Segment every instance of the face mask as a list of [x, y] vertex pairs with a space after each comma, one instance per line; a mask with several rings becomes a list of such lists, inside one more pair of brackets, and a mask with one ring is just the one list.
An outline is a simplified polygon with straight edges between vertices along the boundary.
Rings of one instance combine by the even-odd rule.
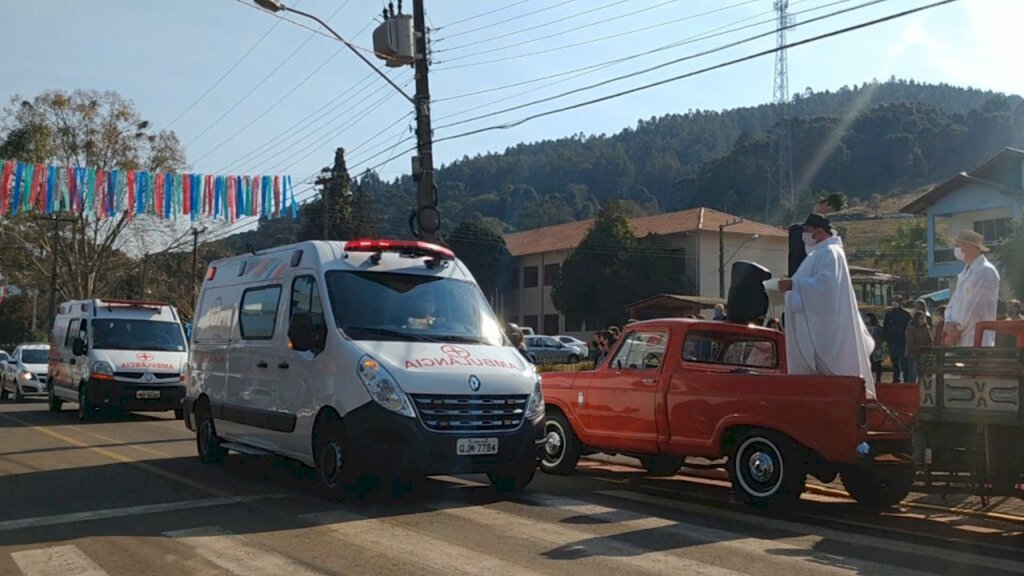
[[965, 261], [965, 255], [963, 251], [960, 247], [955, 247], [954, 250], [954, 256], [957, 260], [961, 261]]
[[802, 235], [802, 239], [805, 245], [806, 250], [809, 251], [814, 248], [817, 243], [814, 239], [811, 233], [805, 232]]

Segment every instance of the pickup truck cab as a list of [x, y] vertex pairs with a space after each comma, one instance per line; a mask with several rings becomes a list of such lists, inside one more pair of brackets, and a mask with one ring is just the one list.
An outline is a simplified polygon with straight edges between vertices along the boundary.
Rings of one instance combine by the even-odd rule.
[[848, 491], [864, 505], [885, 506], [897, 503], [909, 492], [913, 479], [910, 438], [907, 428], [916, 405], [916, 386], [877, 384], [880, 401], [867, 399], [864, 382], [858, 377], [786, 375], [784, 337], [780, 332], [748, 325], [688, 319], [659, 319], [628, 324], [615, 349], [592, 371], [544, 374], [543, 389], [546, 402], [546, 443], [540, 469], [560, 475], [572, 471], [585, 451], [636, 456], [650, 473], [673, 475], [689, 456], [723, 461], [714, 465], [726, 467], [738, 497], [757, 507], [795, 501], [804, 490], [807, 473], [829, 483], [841, 474]]

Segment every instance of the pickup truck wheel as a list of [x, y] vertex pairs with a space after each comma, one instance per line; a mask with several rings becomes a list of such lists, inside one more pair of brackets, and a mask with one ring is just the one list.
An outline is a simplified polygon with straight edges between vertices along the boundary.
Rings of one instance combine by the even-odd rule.
[[894, 506], [904, 500], [911, 491], [914, 480], [914, 469], [912, 465], [906, 464], [890, 464], [877, 466], [873, 468], [853, 468], [843, 471], [842, 476], [843, 485], [847, 492], [861, 505], [867, 508], [886, 508]]
[[213, 418], [209, 408], [203, 403], [196, 411], [196, 443], [198, 456], [203, 463], [210, 464], [222, 463], [226, 458], [228, 452], [221, 444], [221, 440], [217, 435]]
[[684, 458], [673, 456], [643, 456], [639, 458], [642, 466], [651, 476], [673, 476], [681, 468], [684, 463]]
[[793, 503], [798, 500], [805, 487], [806, 473], [799, 449], [791, 440], [779, 434], [764, 430], [753, 430], [745, 433], [737, 440], [729, 459], [729, 472], [734, 490], [740, 499], [750, 505], [762, 508], [781, 506]]
[[550, 411], [545, 421], [545, 442], [540, 467], [546, 473], [562, 475], [573, 473], [581, 455], [581, 446], [565, 416], [556, 411]]

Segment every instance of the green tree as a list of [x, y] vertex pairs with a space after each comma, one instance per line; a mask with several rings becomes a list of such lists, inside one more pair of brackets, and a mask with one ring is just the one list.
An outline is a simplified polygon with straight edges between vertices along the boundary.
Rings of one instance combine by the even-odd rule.
[[35, 333], [31, 331], [33, 318], [32, 299], [26, 292], [4, 298], [0, 303], [0, 346], [8, 346], [7, 351], [12, 352], [11, 348], [25, 342], [43, 342], [47, 341], [44, 330], [46, 323], [43, 314], [45, 310], [45, 304], [37, 300], [37, 329]]
[[510, 267], [511, 257], [503, 236], [492, 228], [479, 221], [465, 221], [458, 225], [446, 238], [447, 245], [453, 250], [458, 258], [467, 266], [488, 299], [492, 301], [496, 293], [506, 286], [511, 273]]
[[599, 212], [589, 232], [563, 264], [561, 272], [552, 289], [551, 297], [554, 304], [571, 322], [586, 320], [588, 326], [605, 326], [611, 324], [620, 324], [625, 319], [624, 298], [621, 293], [621, 279], [617, 276], [621, 262], [629, 257], [637, 241], [630, 229], [626, 211], [621, 203], [615, 200], [606, 202]]
[[[184, 150], [174, 132], [153, 130], [130, 101], [115, 92], [89, 90], [61, 91], [45, 91], [29, 101], [16, 96], [2, 112], [6, 122], [0, 130], [0, 150], [5, 159], [64, 166], [85, 166], [104, 169], [179, 171], [187, 166]], [[117, 292], [135, 272], [124, 254], [160, 244], [167, 248], [184, 245], [187, 236], [161, 220], [145, 217], [128, 220], [127, 212], [107, 220], [91, 219], [65, 213], [59, 235], [53, 236], [54, 223], [29, 212], [4, 222], [2, 242], [6, 248], [22, 247], [4, 251], [0, 263], [10, 282], [24, 288], [35, 287], [48, 292], [53, 254], [59, 257], [57, 290], [60, 300], [110, 295]]]
[[876, 265], [887, 272], [901, 276], [907, 284], [910, 293], [914, 294], [919, 293], [926, 279], [928, 256], [927, 223], [923, 220], [919, 220], [903, 224], [895, 231], [882, 239], [876, 260]]

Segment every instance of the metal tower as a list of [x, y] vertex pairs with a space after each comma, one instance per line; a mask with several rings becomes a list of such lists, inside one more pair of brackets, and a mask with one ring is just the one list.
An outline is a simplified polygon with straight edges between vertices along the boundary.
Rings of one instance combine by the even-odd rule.
[[787, 57], [785, 48], [786, 42], [786, 28], [792, 24], [792, 18], [788, 14], [789, 0], [774, 0], [774, 9], [777, 14], [777, 50], [775, 64], [774, 91], [774, 102], [778, 117], [778, 167], [779, 201], [789, 200], [790, 204], [795, 202], [793, 183], [792, 158], [792, 147], [789, 118], [789, 101]]

